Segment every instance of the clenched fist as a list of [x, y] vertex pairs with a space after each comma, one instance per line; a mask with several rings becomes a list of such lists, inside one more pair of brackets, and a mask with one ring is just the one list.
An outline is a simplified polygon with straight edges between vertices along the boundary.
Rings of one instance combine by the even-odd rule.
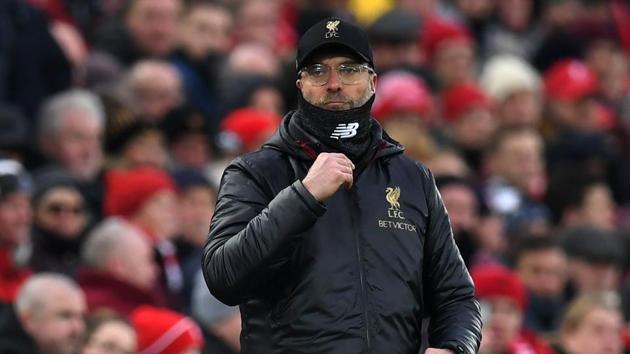
[[353, 183], [353, 171], [355, 167], [351, 160], [341, 153], [320, 153], [308, 172], [303, 181], [304, 186], [319, 202], [323, 202], [331, 196], [343, 185], [350, 189]]

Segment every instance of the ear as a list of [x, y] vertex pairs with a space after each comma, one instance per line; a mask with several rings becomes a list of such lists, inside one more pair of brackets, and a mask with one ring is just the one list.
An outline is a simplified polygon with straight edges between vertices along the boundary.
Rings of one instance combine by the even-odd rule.
[[297, 88], [301, 90], [302, 88], [302, 83], [300, 79], [297, 79], [295, 83]]
[[371, 80], [372, 86], [371, 84], [372, 90], [373, 95], [376, 91], [377, 81], [378, 81], [377, 76], [378, 76], [375, 72], [372, 77]]
[[33, 316], [34, 316], [32, 311], [28, 310], [21, 313], [18, 313], [17, 315], [20, 323], [26, 332], [30, 334], [36, 333], [37, 329], [35, 325], [34, 326]]

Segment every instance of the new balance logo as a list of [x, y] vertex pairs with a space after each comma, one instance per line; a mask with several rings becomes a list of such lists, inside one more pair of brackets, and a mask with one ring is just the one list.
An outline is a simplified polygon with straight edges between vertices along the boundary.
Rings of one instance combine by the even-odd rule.
[[335, 139], [343, 139], [350, 138], [356, 136], [357, 132], [357, 130], [359, 127], [359, 123], [353, 122], [355, 123], [349, 123], [347, 124], [343, 123], [338, 125], [333, 132], [330, 137], [330, 138]]

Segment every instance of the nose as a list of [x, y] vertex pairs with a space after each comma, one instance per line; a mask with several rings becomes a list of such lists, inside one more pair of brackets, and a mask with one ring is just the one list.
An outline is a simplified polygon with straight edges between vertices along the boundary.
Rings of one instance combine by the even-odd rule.
[[342, 84], [339, 76], [336, 70], [332, 69], [330, 73], [330, 77], [327, 84], [327, 90], [330, 91], [337, 91], [341, 90], [341, 86]]

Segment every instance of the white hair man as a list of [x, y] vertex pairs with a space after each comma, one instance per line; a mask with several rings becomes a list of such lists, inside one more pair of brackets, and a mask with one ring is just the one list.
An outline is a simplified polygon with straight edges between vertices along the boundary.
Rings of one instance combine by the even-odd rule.
[[56, 95], [45, 102], [40, 116], [39, 133], [40, 148], [43, 154], [69, 172], [73, 177], [82, 182], [91, 181], [96, 177], [101, 170], [103, 162], [103, 156], [102, 139], [105, 127], [105, 112], [99, 98], [90, 92], [82, 90], [70, 90]]
[[127, 315], [136, 307], [141, 304], [158, 304], [153, 292], [156, 284], [157, 268], [154, 261], [152, 247], [136, 228], [121, 218], [109, 218], [104, 221], [89, 234], [82, 250], [81, 257], [86, 268], [81, 271], [79, 277], [79, 282], [86, 293], [89, 310], [93, 311], [102, 308], [108, 308], [116, 311], [123, 315]]
[[84, 317], [86, 313], [86, 305], [84, 293], [73, 280], [64, 275], [49, 273], [40, 273], [29, 278], [21, 288], [14, 304], [15, 312], [20, 323], [24, 330], [31, 338], [40, 354], [74, 354], [79, 352], [85, 328]]

